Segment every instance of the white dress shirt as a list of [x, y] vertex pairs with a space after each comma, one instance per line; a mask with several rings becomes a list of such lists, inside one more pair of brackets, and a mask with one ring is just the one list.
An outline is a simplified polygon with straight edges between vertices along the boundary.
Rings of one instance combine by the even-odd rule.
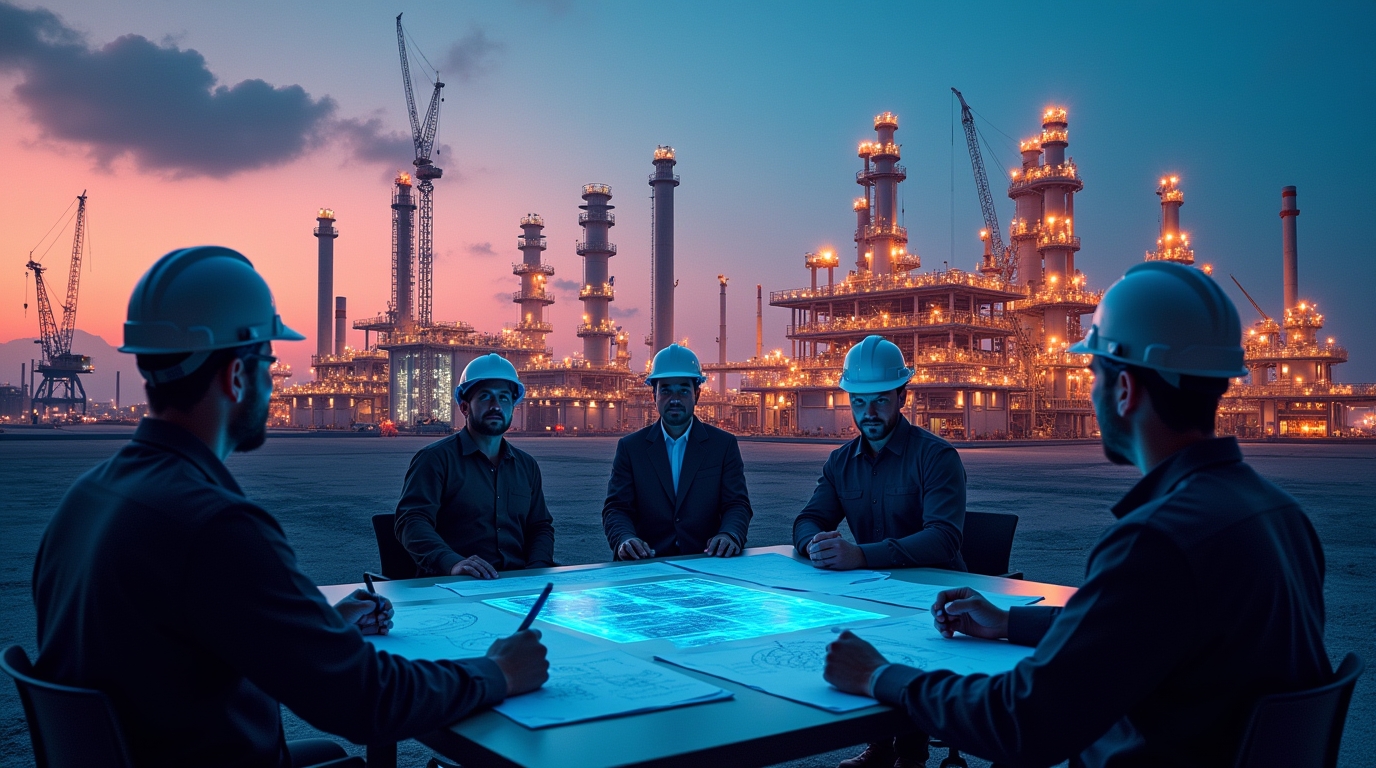
[[674, 493], [677, 494], [681, 468], [685, 454], [688, 440], [691, 430], [693, 419], [690, 419], [688, 427], [680, 437], [676, 439], [672, 438], [664, 428], [661, 420], [661, 428], [665, 441], [673, 481]]

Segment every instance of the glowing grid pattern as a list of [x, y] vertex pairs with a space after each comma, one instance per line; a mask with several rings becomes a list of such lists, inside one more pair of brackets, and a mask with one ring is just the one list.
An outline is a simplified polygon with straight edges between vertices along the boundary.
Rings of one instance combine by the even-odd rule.
[[[885, 615], [699, 578], [690, 578], [553, 593], [538, 618], [566, 628], [619, 643], [627, 643], [667, 638], [679, 647], [693, 647], [847, 623], [889, 618]], [[528, 595], [484, 600], [489, 605], [520, 615], [527, 613], [538, 597]]]

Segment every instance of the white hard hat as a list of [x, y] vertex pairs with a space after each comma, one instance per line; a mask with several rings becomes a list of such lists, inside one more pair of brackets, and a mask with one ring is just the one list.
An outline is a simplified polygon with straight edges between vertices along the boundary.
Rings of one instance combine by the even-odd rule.
[[1068, 352], [1097, 355], [1117, 362], [1153, 369], [1174, 386], [1179, 386], [1180, 375], [1217, 378], [1239, 377], [1247, 374], [1241, 342], [1241, 324], [1235, 305], [1212, 279], [1199, 271], [1179, 264], [1157, 261], [1136, 265], [1108, 289], [1094, 314], [1092, 324], [1085, 338], [1069, 348]]
[[655, 380], [671, 378], [691, 378], [699, 385], [705, 382], [707, 377], [703, 374], [699, 358], [689, 349], [675, 343], [657, 352], [653, 359], [650, 373], [646, 378], [646, 383], [652, 385]]
[[893, 390], [907, 383], [914, 373], [913, 369], [906, 366], [901, 350], [894, 343], [876, 335], [870, 335], [846, 353], [843, 370], [839, 383], [840, 388], [848, 393], [872, 394]]
[[151, 383], [157, 384], [178, 379], [196, 370], [213, 351], [273, 340], [303, 340], [305, 336], [285, 326], [277, 312], [270, 289], [246, 257], [236, 251], [215, 245], [176, 250], [160, 258], [139, 280], [130, 298], [121, 352], [151, 355], [190, 353], [190, 357], [169, 369], [139, 372]]
[[521, 402], [525, 394], [525, 386], [520, 380], [514, 365], [499, 354], [491, 353], [474, 359], [465, 366], [458, 385], [454, 390], [455, 401], [462, 401], [464, 396], [471, 387], [484, 380], [501, 380], [513, 383], [516, 388], [516, 397], [513, 405]]

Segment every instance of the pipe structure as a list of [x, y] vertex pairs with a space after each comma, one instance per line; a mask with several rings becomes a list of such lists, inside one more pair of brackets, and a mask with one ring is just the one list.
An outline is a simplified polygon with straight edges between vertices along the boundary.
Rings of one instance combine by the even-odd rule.
[[346, 297], [339, 296], [335, 298], [335, 323], [334, 356], [343, 357], [345, 353], [347, 330], [347, 320]]
[[543, 317], [543, 309], [554, 302], [554, 296], [547, 291], [547, 279], [555, 274], [554, 266], [542, 262], [542, 255], [547, 247], [546, 239], [542, 234], [544, 222], [542, 217], [534, 213], [530, 213], [520, 219], [521, 234], [517, 247], [522, 253], [522, 261], [513, 265], [513, 273], [521, 278], [520, 290], [514, 294], [513, 301], [520, 306], [520, 315], [516, 329], [526, 343], [540, 350], [544, 350], [547, 335], [554, 329]]
[[328, 208], [320, 208], [317, 217], [317, 225], [314, 230], [314, 235], [318, 241], [318, 262], [317, 355], [324, 356], [331, 354], [332, 342], [331, 322], [332, 318], [331, 301], [333, 294], [333, 267], [334, 241], [340, 234], [334, 226], [335, 216], [333, 210]]
[[609, 258], [616, 253], [616, 246], [609, 241], [609, 228], [615, 225], [615, 215], [609, 212], [615, 207], [608, 203], [612, 197], [611, 186], [603, 184], [592, 183], [583, 186], [584, 212], [579, 217], [579, 223], [584, 229], [584, 240], [576, 245], [577, 254], [584, 257], [584, 282], [579, 298], [584, 304], [583, 322], [577, 327], [577, 335], [584, 340], [584, 360], [593, 367], [604, 367], [610, 364], [612, 343], [618, 332], [609, 316], [609, 304], [615, 297], [609, 274]]
[[414, 325], [413, 291], [413, 229], [414, 217], [417, 206], [412, 195], [412, 183], [410, 174], [400, 171], [394, 182], [395, 188], [391, 207], [393, 211], [393, 296], [392, 306], [393, 322], [398, 331]]
[[757, 284], [757, 302], [756, 325], [756, 352], [755, 357], [759, 360], [763, 355], [763, 347], [762, 343], [763, 333], [762, 306], [762, 285]]
[[1298, 292], [1297, 220], [1300, 211], [1297, 206], [1297, 187], [1287, 186], [1282, 188], [1282, 206], [1279, 214], [1282, 220], [1283, 252], [1283, 276], [1284, 310], [1294, 310], [1299, 303]]
[[117, 412], [120, 407], [121, 393], [120, 388], [121, 382], [120, 371], [116, 370], [115, 395], [115, 408]]
[[652, 312], [652, 347], [656, 352], [674, 343], [674, 190], [680, 183], [679, 178], [673, 171], [676, 164], [675, 153], [673, 147], [661, 145], [654, 150], [653, 161], [656, 170], [648, 179], [653, 191]]
[[[720, 288], [719, 297], [719, 333], [718, 337], [719, 357], [719, 363], [724, 366], [727, 362], [727, 285], [729, 278], [723, 274], [718, 274]], [[720, 371], [718, 378], [719, 394], [726, 394], [726, 371]]]
[[1156, 194], [1161, 198], [1161, 229], [1156, 251], [1147, 253], [1147, 260], [1171, 261], [1187, 265], [1194, 264], [1194, 253], [1189, 243], [1188, 235], [1180, 230], [1180, 208], [1183, 204], [1183, 192], [1179, 187], [1179, 177], [1173, 176], [1162, 177]]
[[[918, 260], [907, 254], [908, 231], [898, 223], [898, 184], [906, 178], [906, 169], [898, 163], [901, 148], [893, 141], [898, 125], [897, 116], [891, 112], [884, 112], [873, 119], [878, 141], [861, 143], [859, 153], [866, 167], [857, 176], [857, 183], [865, 187], [867, 197], [873, 197], [867, 206], [868, 222], [861, 227], [865, 246], [861, 261], [868, 262], [868, 274], [882, 276], [917, 268]], [[866, 269], [857, 264], [857, 274], [865, 274]], [[857, 201], [857, 223], [861, 220]]]

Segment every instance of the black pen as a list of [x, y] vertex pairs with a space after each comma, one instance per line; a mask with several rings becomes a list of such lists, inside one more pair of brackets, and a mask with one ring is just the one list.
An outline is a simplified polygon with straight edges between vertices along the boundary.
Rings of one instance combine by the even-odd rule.
[[375, 624], [379, 621], [380, 617], [381, 601], [374, 587], [373, 580], [370, 573], [364, 571], [364, 580], [366, 588], [369, 594], [373, 596], [375, 604], [374, 615]]
[[518, 633], [526, 630], [530, 628], [537, 615], [543, 607], [552, 591], [553, 583], [549, 582], [545, 587], [524, 619], [517, 631]]

